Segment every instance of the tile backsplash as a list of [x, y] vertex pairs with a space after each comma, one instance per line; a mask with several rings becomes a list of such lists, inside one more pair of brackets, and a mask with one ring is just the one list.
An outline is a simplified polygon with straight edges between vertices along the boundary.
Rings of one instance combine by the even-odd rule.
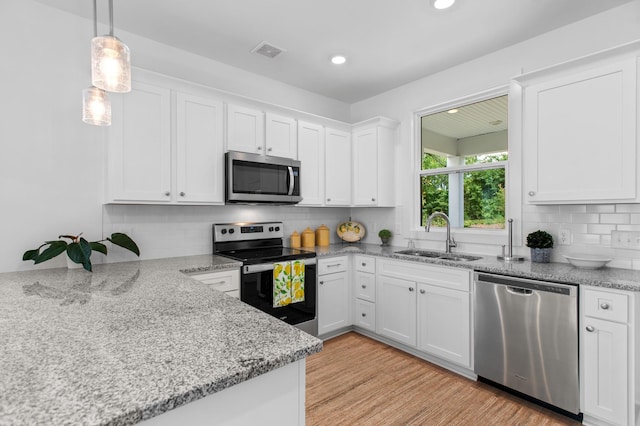
[[[554, 250], [553, 261], [565, 262], [563, 255], [578, 254], [582, 253], [607, 257], [614, 259], [607, 265], [612, 267], [640, 269], [640, 250], [611, 248], [611, 231], [640, 231], [640, 204], [602, 204], [600, 205], [578, 205], [524, 206], [524, 235], [539, 229], [545, 230], [554, 236]], [[560, 230], [569, 230], [571, 234], [570, 244], [566, 245], [559, 244], [559, 238]]]

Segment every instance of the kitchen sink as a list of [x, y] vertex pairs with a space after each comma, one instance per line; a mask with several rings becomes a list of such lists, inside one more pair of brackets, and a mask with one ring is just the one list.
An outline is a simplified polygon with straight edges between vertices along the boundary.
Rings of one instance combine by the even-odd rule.
[[482, 257], [461, 254], [455, 253], [448, 253], [450, 254], [439, 252], [427, 251], [412, 249], [406, 249], [404, 250], [397, 251], [394, 253], [399, 254], [412, 256], [429, 258], [445, 260], [459, 262], [468, 262], [478, 260]]

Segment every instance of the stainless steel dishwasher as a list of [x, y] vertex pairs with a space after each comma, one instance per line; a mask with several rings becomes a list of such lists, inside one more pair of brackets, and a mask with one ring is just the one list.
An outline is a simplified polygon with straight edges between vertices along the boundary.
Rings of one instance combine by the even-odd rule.
[[578, 327], [578, 286], [482, 273], [475, 273], [475, 302], [474, 325], [475, 372], [479, 376], [537, 399], [573, 414], [579, 414]]

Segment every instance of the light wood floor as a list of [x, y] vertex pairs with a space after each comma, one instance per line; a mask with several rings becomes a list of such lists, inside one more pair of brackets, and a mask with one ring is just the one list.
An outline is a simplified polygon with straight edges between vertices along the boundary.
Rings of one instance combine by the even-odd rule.
[[578, 425], [579, 423], [482, 383], [472, 381], [391, 347], [355, 333], [348, 333], [325, 342], [323, 351], [307, 358], [306, 413], [307, 425], [533, 425]]

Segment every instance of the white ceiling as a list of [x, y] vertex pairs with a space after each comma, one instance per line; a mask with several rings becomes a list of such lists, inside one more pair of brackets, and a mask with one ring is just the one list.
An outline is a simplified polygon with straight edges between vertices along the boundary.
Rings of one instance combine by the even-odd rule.
[[[114, 0], [116, 35], [118, 28], [304, 89], [349, 103], [353, 103], [431, 74], [634, 0], [460, 0], [450, 9], [439, 12], [430, 6], [429, 0]], [[43, 3], [88, 18], [92, 17], [92, 0], [36, 0]], [[251, 52], [261, 41], [267, 41], [287, 51], [273, 60]], [[328, 60], [335, 52], [348, 56], [348, 63], [342, 66], [332, 65]], [[107, 23], [106, 0], [99, 0], [99, 21]], [[135, 51], [131, 59], [135, 66]]]

